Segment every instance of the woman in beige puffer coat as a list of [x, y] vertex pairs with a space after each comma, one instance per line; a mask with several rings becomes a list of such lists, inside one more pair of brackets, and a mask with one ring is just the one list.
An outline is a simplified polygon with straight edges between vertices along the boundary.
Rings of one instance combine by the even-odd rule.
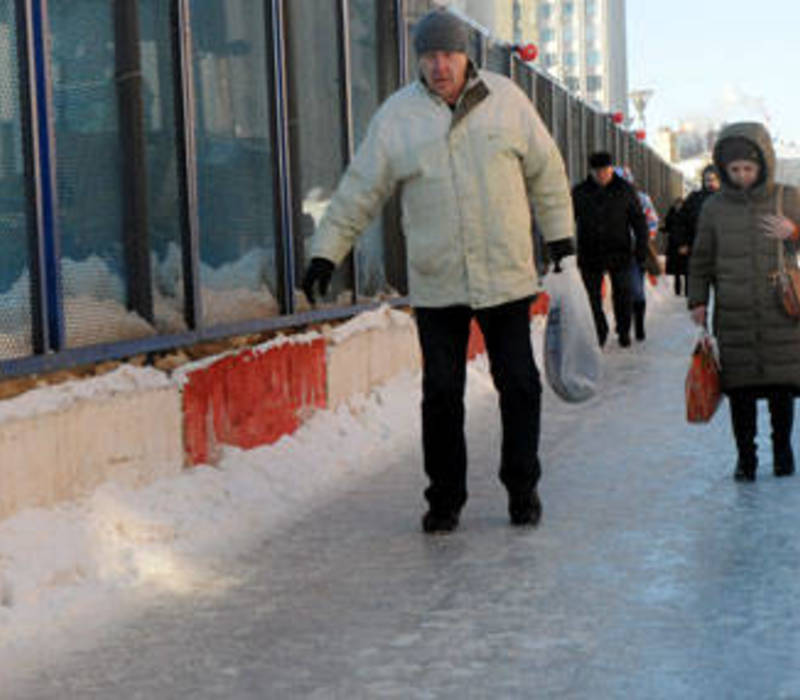
[[795, 188], [774, 183], [775, 157], [770, 136], [762, 124], [746, 122], [729, 125], [720, 134], [714, 148], [714, 162], [721, 174], [722, 184], [720, 192], [707, 199], [701, 210], [696, 238], [689, 263], [688, 302], [695, 322], [705, 326], [710, 290], [714, 290], [713, 330], [720, 348], [722, 390], [729, 396], [733, 429], [738, 449], [738, 458], [734, 477], [741, 481], [754, 481], [757, 466], [756, 443], [756, 399], [768, 398], [772, 424], [773, 470], [777, 477], [794, 473], [794, 459], [790, 441], [793, 418], [793, 398], [800, 390], [800, 323], [787, 316], [780, 306], [774, 284], [778, 245], [784, 245], [790, 260], [795, 257], [800, 218], [800, 192]]

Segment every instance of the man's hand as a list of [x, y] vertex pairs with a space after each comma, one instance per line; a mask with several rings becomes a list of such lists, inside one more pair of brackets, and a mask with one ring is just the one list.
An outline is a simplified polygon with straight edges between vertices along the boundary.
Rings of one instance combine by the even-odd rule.
[[706, 326], [707, 318], [707, 309], [706, 305], [699, 305], [691, 308], [691, 318], [693, 322], [697, 325], [704, 327]]
[[319, 257], [313, 257], [306, 272], [302, 283], [302, 287], [310, 304], [315, 304], [314, 285], [318, 284], [320, 296], [324, 296], [327, 292], [335, 267], [334, 263], [327, 259]]
[[786, 217], [773, 214], [762, 216], [761, 222], [767, 237], [780, 240], [784, 240], [796, 237], [798, 230], [797, 225], [790, 219]]
[[688, 256], [690, 253], [690, 247], [687, 245], [682, 245], [677, 248], [677, 252], [681, 255]]
[[574, 255], [576, 253], [573, 238], [560, 239], [547, 244], [549, 256], [553, 263], [553, 272], [557, 273], [561, 272], [560, 264], [562, 259], [570, 255]]

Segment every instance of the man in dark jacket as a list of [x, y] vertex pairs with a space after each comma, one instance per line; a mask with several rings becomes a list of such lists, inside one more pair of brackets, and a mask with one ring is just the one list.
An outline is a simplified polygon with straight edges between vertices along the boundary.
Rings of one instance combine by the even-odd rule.
[[678, 237], [677, 253], [680, 261], [679, 266], [683, 273], [687, 275], [686, 291], [688, 295], [688, 261], [697, 232], [697, 226], [702, 208], [706, 200], [720, 189], [720, 180], [716, 166], [711, 163], [702, 170], [702, 187], [688, 195], [677, 215], [676, 225]]
[[634, 188], [614, 172], [611, 156], [608, 152], [596, 152], [589, 157], [590, 175], [573, 189], [573, 200], [578, 250], [578, 263], [589, 298], [593, 313], [600, 345], [605, 345], [609, 329], [602, 305], [601, 288], [604, 275], [607, 271], [611, 279], [616, 331], [621, 346], [629, 347], [632, 305], [630, 269], [633, 255], [641, 264], [645, 260], [648, 235], [646, 219]]

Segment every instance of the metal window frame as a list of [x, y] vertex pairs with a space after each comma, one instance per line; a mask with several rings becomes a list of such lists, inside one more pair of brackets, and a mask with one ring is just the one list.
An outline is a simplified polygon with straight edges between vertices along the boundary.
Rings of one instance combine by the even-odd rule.
[[[338, 0], [337, 7], [337, 19], [339, 27], [339, 69], [342, 75], [341, 86], [341, 103], [343, 126], [343, 168], [345, 171], [353, 158], [355, 151], [355, 133], [353, 111], [352, 73], [352, 56], [349, 13], [349, 0]], [[355, 304], [360, 296], [359, 271], [355, 247], [348, 257], [348, 263], [352, 277], [351, 301]]]
[[294, 289], [295, 285], [295, 251], [294, 247], [295, 235], [293, 213], [292, 171], [291, 152], [289, 141], [289, 124], [287, 91], [288, 77], [286, 68], [287, 58], [285, 28], [285, 13], [284, 0], [270, 0], [270, 34], [272, 43], [273, 93], [273, 122], [276, 150], [275, 168], [280, 220], [279, 232], [282, 287], [281, 310], [289, 317], [295, 313]]
[[62, 351], [66, 345], [64, 312], [61, 279], [60, 240], [56, 170], [56, 151], [52, 76], [50, 70], [50, 58], [48, 48], [52, 45], [47, 0], [30, 0], [30, 14], [35, 93], [34, 109], [36, 140], [38, 146], [37, 183], [40, 199], [41, 218], [37, 221], [43, 277], [42, 284], [45, 296], [42, 305], [42, 309], [47, 327], [45, 351]]
[[15, 5], [15, 15], [19, 90], [25, 197], [25, 210], [28, 244], [29, 289], [31, 314], [31, 344], [34, 354], [45, 353], [50, 344], [47, 305], [47, 291], [45, 281], [43, 198], [40, 164], [40, 152], [38, 122], [38, 108], [36, 78], [36, 59], [33, 32], [33, 8], [31, 0], [16, 0]]
[[179, 200], [184, 300], [184, 319], [189, 330], [199, 329], [202, 324], [202, 299], [200, 291], [200, 227], [198, 213], [198, 194], [197, 171], [195, 96], [193, 63], [193, 41], [191, 25], [191, 10], [189, 0], [176, 0], [171, 7], [173, 54], [176, 147], [177, 151]]

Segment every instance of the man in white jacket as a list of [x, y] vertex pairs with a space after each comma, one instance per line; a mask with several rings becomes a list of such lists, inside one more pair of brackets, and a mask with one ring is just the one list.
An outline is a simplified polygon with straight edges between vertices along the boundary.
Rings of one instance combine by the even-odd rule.
[[333, 271], [394, 190], [401, 188], [402, 227], [407, 247], [409, 294], [415, 312], [423, 360], [422, 433], [425, 471], [431, 483], [424, 493], [430, 508], [421, 521], [424, 532], [450, 532], [458, 526], [460, 512], [467, 500], [463, 397], [466, 377], [466, 351], [471, 318], [475, 317], [484, 335], [495, 385], [499, 393], [503, 430], [500, 478], [508, 493], [508, 512], [513, 525], [537, 524], [542, 512], [537, 487], [541, 471], [538, 457], [541, 385], [530, 342], [529, 305], [539, 288], [534, 260], [531, 206], [553, 259], [574, 253], [571, 197], [563, 161], [554, 142], [525, 94], [508, 78], [488, 71], [477, 71], [467, 55], [468, 32], [455, 15], [436, 9], [420, 20], [413, 40], [419, 59], [420, 79], [393, 94], [374, 115], [365, 138], [344, 175], [313, 239], [311, 261], [302, 286], [313, 304], [315, 287], [325, 295]]

